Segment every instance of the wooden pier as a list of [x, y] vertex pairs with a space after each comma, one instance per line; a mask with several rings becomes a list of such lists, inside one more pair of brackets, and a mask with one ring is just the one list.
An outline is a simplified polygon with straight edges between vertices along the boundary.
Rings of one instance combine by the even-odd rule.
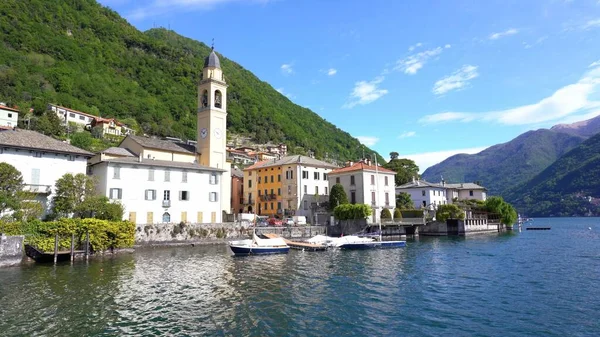
[[549, 230], [552, 228], [550, 227], [526, 227], [526, 230]]
[[[286, 243], [290, 248], [295, 249], [307, 251], [322, 251], [327, 250], [327, 246], [319, 244], [313, 244], [305, 242], [297, 242], [285, 239], [284, 240]], [[278, 238], [280, 237], [276, 234], [270, 233], [265, 233], [264, 236], [268, 238]]]
[[85, 250], [75, 250], [75, 233], [71, 234], [70, 251], [59, 251], [59, 235], [55, 234], [54, 252], [52, 253], [42, 251], [32, 245], [26, 244], [25, 247], [25, 252], [28, 257], [39, 263], [54, 263], [68, 261], [73, 262], [76, 255], [85, 255], [86, 262], [88, 260], [90, 251], [89, 232], [86, 232], [86, 237], [84, 245]]

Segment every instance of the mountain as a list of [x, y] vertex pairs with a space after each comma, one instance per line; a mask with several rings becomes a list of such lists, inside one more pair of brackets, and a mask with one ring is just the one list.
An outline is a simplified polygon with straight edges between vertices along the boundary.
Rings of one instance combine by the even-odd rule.
[[554, 163], [530, 180], [507, 192], [506, 199], [515, 205], [518, 210], [530, 216], [547, 216], [600, 215], [600, 133], [587, 140], [558, 159]]
[[570, 124], [559, 124], [552, 127], [551, 130], [559, 132], [567, 133], [573, 135], [582, 136], [587, 138], [593, 136], [599, 132], [600, 132], [600, 115], [593, 118], [583, 121], [577, 122]]
[[[16, 105], [25, 113], [32, 106], [39, 115], [48, 103], [54, 103], [104, 117], [134, 118], [145, 133], [161, 136], [172, 136], [187, 139], [196, 139], [197, 82], [205, 59], [211, 49], [204, 44], [164, 29], [154, 29], [144, 32], [139, 31], [116, 13], [92, 0], [1, 0], [0, 6], [0, 100]], [[237, 63], [219, 55], [228, 86], [228, 132], [251, 136], [257, 142], [285, 142], [293, 154], [312, 150], [318, 158], [328, 156], [341, 160], [358, 158], [365, 148], [359, 141], [309, 110], [297, 105]], [[248, 52], [262, 52], [259, 48]]]
[[506, 190], [519, 184], [527, 181], [546, 168], [561, 156], [584, 141], [585, 137], [568, 134], [546, 129], [540, 129], [522, 134], [509, 142], [492, 146], [477, 154], [459, 154], [451, 157], [427, 169], [422, 175], [423, 179], [435, 182], [439, 181], [441, 176], [448, 182], [473, 182], [477, 181], [488, 189], [490, 195], [504, 195]]

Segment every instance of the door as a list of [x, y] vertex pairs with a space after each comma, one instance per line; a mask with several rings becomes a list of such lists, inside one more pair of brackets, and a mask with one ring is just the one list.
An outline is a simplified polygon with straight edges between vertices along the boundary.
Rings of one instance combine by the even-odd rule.
[[136, 212], [129, 212], [129, 221], [135, 224], [136, 222]]
[[153, 224], [153, 212], [147, 212], [147, 216], [146, 223], [149, 224]]

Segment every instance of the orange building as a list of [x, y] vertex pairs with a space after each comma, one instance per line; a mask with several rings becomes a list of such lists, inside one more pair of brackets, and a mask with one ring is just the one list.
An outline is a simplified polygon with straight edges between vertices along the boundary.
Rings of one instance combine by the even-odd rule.
[[244, 213], [244, 174], [240, 169], [236, 168], [232, 168], [231, 173], [231, 177], [232, 181], [231, 186], [231, 201], [232, 213], [235, 214]]

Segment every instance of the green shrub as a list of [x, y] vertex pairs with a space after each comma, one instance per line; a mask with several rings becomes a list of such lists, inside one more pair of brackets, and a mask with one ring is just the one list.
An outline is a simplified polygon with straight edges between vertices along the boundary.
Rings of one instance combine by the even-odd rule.
[[389, 209], [386, 208], [382, 209], [382, 210], [380, 215], [381, 219], [391, 219], [392, 217], [392, 215]]
[[401, 210], [401, 217], [406, 218], [422, 218], [424, 213], [423, 210]]
[[395, 208], [393, 215], [393, 218], [396, 219], [402, 219], [402, 214], [399, 208]]

